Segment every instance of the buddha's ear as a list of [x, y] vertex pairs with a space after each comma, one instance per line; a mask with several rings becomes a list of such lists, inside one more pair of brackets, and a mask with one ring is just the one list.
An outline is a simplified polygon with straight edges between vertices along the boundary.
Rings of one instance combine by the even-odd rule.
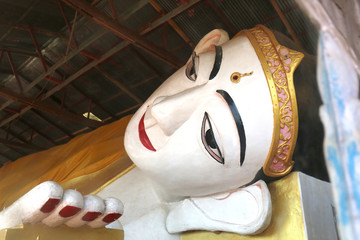
[[270, 193], [264, 181], [260, 180], [250, 186], [225, 193], [210, 195], [203, 197], [195, 197], [186, 199], [181, 202], [169, 212], [166, 221], [167, 230], [171, 233], [175, 233], [193, 230], [222, 231], [232, 232], [240, 234], [255, 234], [264, 231], [270, 223], [272, 209]]
[[224, 43], [229, 40], [229, 37], [227, 32], [221, 29], [215, 29], [210, 32], [203, 37], [196, 46], [194, 50], [197, 54], [208, 51], [214, 50], [214, 48], [216, 45], [220, 45]]

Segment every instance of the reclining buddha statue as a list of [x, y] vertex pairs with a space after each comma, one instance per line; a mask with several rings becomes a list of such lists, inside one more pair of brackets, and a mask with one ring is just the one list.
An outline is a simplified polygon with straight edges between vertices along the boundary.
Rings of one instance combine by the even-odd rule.
[[[9, 228], [24, 223], [42, 222], [50, 226], [66, 225], [76, 227], [86, 224], [95, 227], [102, 227], [110, 223], [114, 228], [119, 227], [117, 220], [123, 212], [123, 204], [115, 198], [106, 198], [111, 195], [123, 201], [128, 217], [122, 222], [125, 233], [125, 239], [145, 239], [141, 236], [147, 228], [148, 239], [179, 239], [179, 233], [191, 230], [226, 231], [241, 234], [254, 234], [264, 231], [270, 222], [272, 212], [271, 198], [266, 182], [286, 176], [292, 170], [294, 163], [292, 159], [298, 133], [298, 110], [293, 79], [293, 73], [303, 57], [302, 53], [287, 48], [279, 44], [270, 30], [260, 25], [248, 30], [243, 30], [231, 39], [224, 30], [213, 30], [201, 39], [187, 63], [166, 80], [144, 103], [133, 116], [126, 129], [124, 145], [127, 153], [136, 166], [131, 177], [120, 179], [107, 187], [96, 196], [90, 195], [84, 197], [75, 190], [63, 190], [56, 182], [46, 182], [36, 187], [0, 213], [0, 229]], [[122, 186], [130, 186], [126, 200], [121, 196]]]

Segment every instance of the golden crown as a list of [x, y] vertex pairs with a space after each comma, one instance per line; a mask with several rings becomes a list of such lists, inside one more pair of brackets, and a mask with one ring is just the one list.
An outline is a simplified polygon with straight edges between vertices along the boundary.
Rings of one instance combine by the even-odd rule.
[[290, 172], [294, 164], [292, 157], [297, 138], [298, 128], [298, 115], [296, 98], [293, 80], [293, 73], [301, 61], [304, 56], [302, 53], [289, 49], [279, 44], [270, 30], [263, 25], [258, 25], [251, 29], [242, 31], [238, 34], [245, 34], [253, 46], [262, 65], [263, 70], [267, 79], [273, 105], [274, 119], [274, 128], [270, 150], [263, 166], [263, 171], [267, 176], [276, 177], [284, 176]]

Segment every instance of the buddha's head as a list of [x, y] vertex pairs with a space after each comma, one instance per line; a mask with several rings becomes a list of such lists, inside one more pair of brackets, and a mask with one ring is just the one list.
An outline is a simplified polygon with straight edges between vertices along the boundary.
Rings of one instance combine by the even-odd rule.
[[132, 118], [126, 130], [125, 141], [126, 150], [132, 160], [146, 175], [170, 194], [181, 196], [198, 196], [231, 190], [249, 183], [253, 180], [259, 171], [270, 177], [280, 177], [290, 172], [293, 164], [291, 159], [297, 135], [297, 108], [292, 76], [303, 55], [279, 45], [270, 31], [261, 25], [249, 30], [242, 31], [230, 40], [223, 30], [215, 30], [206, 35], [198, 44], [188, 62], [164, 82], [139, 109]]

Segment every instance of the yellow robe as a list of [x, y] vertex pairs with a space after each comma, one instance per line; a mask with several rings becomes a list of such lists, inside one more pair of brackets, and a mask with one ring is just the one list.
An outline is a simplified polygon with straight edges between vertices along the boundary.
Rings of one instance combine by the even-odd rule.
[[32, 154], [21, 158], [13, 162], [9, 162], [0, 169], [0, 205], [1, 209], [9, 205], [28, 191], [40, 183], [49, 180], [55, 181], [61, 184], [65, 189], [70, 188], [75, 188], [83, 194], [88, 194], [93, 192], [125, 170], [130, 167], [132, 163], [126, 154], [123, 143], [125, 130], [131, 116], [128, 116], [99, 128], [91, 132], [77, 136], [64, 145], [60, 145], [47, 150]]

